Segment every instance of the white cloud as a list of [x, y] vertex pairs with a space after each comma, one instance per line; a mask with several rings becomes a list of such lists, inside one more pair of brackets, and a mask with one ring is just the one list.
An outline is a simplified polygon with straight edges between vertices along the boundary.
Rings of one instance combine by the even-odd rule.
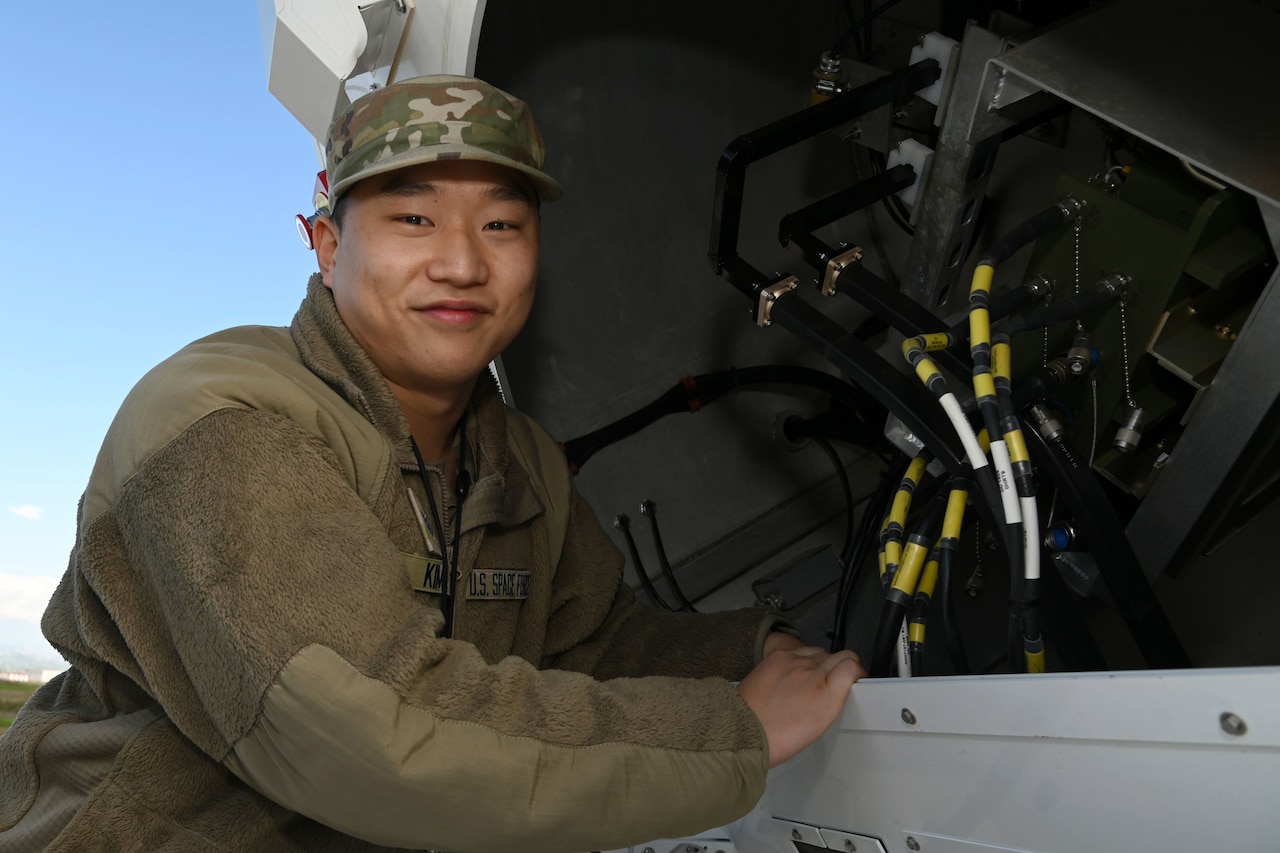
[[23, 506], [11, 507], [7, 509], [12, 513], [23, 518], [34, 521], [39, 521], [44, 511], [44, 508], [28, 505]]
[[0, 573], [0, 616], [38, 624], [51, 596], [56, 589], [59, 579], [47, 577], [27, 577]]

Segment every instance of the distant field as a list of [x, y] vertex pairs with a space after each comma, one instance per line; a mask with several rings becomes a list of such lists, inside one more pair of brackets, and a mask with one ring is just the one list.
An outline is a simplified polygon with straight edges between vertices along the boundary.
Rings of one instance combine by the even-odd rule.
[[4, 733], [11, 725], [18, 711], [30, 696], [40, 685], [34, 684], [24, 684], [5, 682], [0, 682], [0, 734]]

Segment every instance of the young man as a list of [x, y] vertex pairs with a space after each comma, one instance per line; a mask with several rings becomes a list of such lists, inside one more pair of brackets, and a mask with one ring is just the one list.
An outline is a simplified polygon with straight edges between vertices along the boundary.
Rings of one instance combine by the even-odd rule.
[[327, 146], [333, 213], [315, 222], [319, 268], [291, 328], [233, 328], [190, 345], [146, 375], [121, 407], [86, 488], [72, 563], [45, 616], [44, 631], [74, 666], [37, 693], [0, 745], [0, 850], [364, 850], [385, 847], [474, 851], [587, 851], [694, 833], [741, 817], [759, 798], [767, 769], [807, 746], [834, 720], [861, 670], [854, 655], [804, 647], [765, 609], [706, 615], [660, 613], [637, 604], [622, 579], [622, 559], [575, 490], [557, 445], [531, 421], [504, 407], [485, 367], [524, 325], [535, 292], [540, 201], [558, 198], [533, 120], [523, 103], [473, 78], [432, 77], [386, 86], [336, 118]]

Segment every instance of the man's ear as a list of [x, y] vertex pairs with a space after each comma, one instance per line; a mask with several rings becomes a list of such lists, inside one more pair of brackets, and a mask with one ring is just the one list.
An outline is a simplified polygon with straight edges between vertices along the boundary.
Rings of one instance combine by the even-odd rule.
[[323, 282], [328, 287], [332, 289], [334, 268], [336, 264], [339, 241], [339, 229], [329, 216], [322, 215], [317, 217], [312, 226], [312, 240]]

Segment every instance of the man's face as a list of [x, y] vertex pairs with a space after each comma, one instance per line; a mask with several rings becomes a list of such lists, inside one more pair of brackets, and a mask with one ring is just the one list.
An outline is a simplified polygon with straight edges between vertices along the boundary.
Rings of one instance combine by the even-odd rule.
[[341, 232], [329, 220], [318, 219], [316, 249], [324, 283], [332, 290], [341, 319], [396, 391], [417, 395], [469, 393], [479, 373], [510, 343], [526, 321], [534, 298], [538, 252], [539, 220], [532, 189], [515, 170], [484, 162], [455, 160], [425, 164], [362, 180], [344, 196]]

